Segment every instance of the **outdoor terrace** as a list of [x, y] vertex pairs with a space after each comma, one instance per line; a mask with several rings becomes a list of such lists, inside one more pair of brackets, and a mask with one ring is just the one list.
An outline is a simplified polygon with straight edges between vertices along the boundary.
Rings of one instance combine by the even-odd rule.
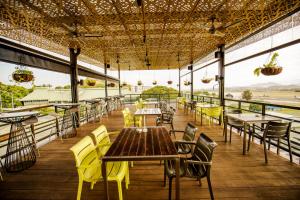
[[[212, 184], [216, 200], [217, 199], [299, 199], [300, 193], [300, 169], [299, 165], [291, 163], [286, 159], [269, 152], [269, 164], [265, 164], [262, 145], [252, 144], [252, 148], [249, 154], [242, 156], [242, 138], [237, 134], [233, 134], [233, 138], [232, 143], [224, 143], [223, 131], [223, 127], [218, 125], [209, 126], [205, 125], [198, 127], [196, 138], [200, 132], [204, 132], [218, 143], [214, 153], [212, 171]], [[83, 124], [78, 130], [78, 134], [76, 137], [67, 139], [63, 141], [57, 139], [45, 145], [40, 148], [40, 154], [35, 165], [27, 170], [17, 173], [5, 174], [5, 181], [0, 182], [0, 196], [2, 200], [13, 199], [28, 199], [32, 200], [43, 199], [75, 199], [77, 191], [78, 177], [73, 156], [69, 149], [74, 144], [100, 125], [100, 123], [91, 123]], [[135, 162], [133, 168], [130, 168], [130, 184], [128, 190], [123, 189], [123, 198], [132, 200], [139, 199], [168, 199], [168, 188], [163, 186], [163, 166], [157, 161], [148, 162]], [[196, 180], [181, 178], [181, 199], [210, 199], [206, 181], [202, 181], [202, 185], [200, 188]], [[123, 118], [120, 111], [114, 111], [108, 118], [104, 117], [101, 122], [108, 127], [109, 131], [119, 130], [123, 128]], [[83, 188], [82, 199], [102, 199], [104, 195], [103, 182], [98, 182], [95, 186], [93, 191], [89, 189], [90, 184], [84, 184]], [[184, 113], [183, 110], [178, 110], [174, 119], [175, 129], [183, 129], [187, 122], [194, 120], [193, 115]], [[118, 199], [117, 192], [117, 188], [115, 183], [109, 183], [110, 195], [111, 199]], [[148, 117], [147, 125], [154, 125], [154, 118]]]

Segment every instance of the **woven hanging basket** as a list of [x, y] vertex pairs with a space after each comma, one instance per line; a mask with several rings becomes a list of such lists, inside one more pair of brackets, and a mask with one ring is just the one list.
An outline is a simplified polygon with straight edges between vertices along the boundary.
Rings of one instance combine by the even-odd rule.
[[207, 79], [202, 79], [201, 81], [206, 84], [210, 83], [212, 79], [205, 78]]
[[153, 85], [157, 85], [157, 81], [153, 81], [152, 83]]
[[167, 82], [169, 85], [173, 83], [173, 81], [169, 81]]
[[267, 68], [262, 68], [261, 71], [261, 73], [267, 76], [277, 75], [281, 73], [282, 71], [282, 67], [265, 67]]
[[31, 74], [14, 73], [13, 73], [12, 75], [13, 79], [17, 82], [29, 82], [33, 80], [34, 76]]

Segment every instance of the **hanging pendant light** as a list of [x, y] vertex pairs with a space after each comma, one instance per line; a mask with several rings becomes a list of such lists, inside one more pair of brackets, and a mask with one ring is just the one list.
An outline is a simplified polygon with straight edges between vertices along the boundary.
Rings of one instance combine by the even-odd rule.
[[152, 84], [155, 85], [157, 85], [157, 81], [155, 79], [155, 70], [153, 70], [153, 80]]
[[142, 86], [143, 84], [140, 78], [140, 71], [139, 73], [139, 79], [137, 83], [138, 86]]
[[201, 79], [202, 83], [208, 84], [209, 83], [213, 80], [213, 78], [209, 78], [207, 75], [207, 67], [206, 70], [205, 74], [202, 79], [202, 81]]

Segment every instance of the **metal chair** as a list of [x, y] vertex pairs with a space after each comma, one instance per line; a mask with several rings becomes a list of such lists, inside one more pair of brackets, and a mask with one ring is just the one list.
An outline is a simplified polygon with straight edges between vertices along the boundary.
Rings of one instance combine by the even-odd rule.
[[182, 132], [184, 133], [182, 139], [182, 140], [175, 142], [175, 145], [179, 154], [187, 154], [191, 153], [192, 147], [190, 144], [182, 143], [179, 142], [181, 141], [186, 142], [190, 142], [194, 140], [197, 129], [193, 124], [189, 123], [188, 123], [184, 131], [174, 130], [170, 130], [170, 134], [172, 131], [174, 135], [174, 137], [176, 132]]
[[[230, 137], [229, 141], [231, 142], [232, 138], [232, 128], [233, 128], [237, 129], [238, 133], [242, 134], [240, 133], [243, 131], [244, 125], [241, 121], [230, 118], [227, 117], [225, 113], [225, 119], [227, 122], [227, 124], [230, 128]], [[240, 114], [243, 112], [239, 109], [234, 109], [236, 110], [230, 110], [232, 111], [226, 113], [236, 114]], [[226, 128], [228, 127], [224, 127], [224, 129]], [[224, 136], [224, 131], [223, 134]]]
[[170, 109], [163, 112], [162, 111], [162, 115], [159, 117], [157, 117], [156, 122], [156, 126], [158, 126], [164, 124], [170, 124], [171, 128], [171, 130], [175, 130], [174, 129], [173, 121], [174, 115], [176, 111], [173, 107], [170, 107]]
[[[210, 177], [210, 172], [212, 164], [212, 159], [213, 151], [217, 144], [207, 136], [203, 133], [201, 133], [197, 141], [198, 142], [187, 141], [183, 141], [179, 142], [185, 144], [194, 145], [194, 149], [192, 153], [192, 158], [180, 158], [180, 176], [183, 177], [197, 178], [201, 186], [201, 178], [207, 177], [208, 186], [210, 194], [211, 199], [214, 199], [213, 191], [212, 189]], [[175, 161], [171, 160], [165, 161], [164, 174], [164, 184], [166, 187], [166, 176], [169, 180], [169, 200], [171, 200], [172, 190], [172, 180], [176, 177], [175, 166]]]
[[270, 139], [277, 139], [277, 153], [279, 156], [280, 143], [280, 139], [286, 139], [288, 144], [290, 160], [290, 162], [293, 162], [292, 156], [292, 152], [290, 138], [291, 122], [277, 122], [271, 121], [267, 123], [265, 130], [264, 130], [262, 135], [258, 133], [253, 131], [249, 133], [248, 147], [248, 151], [250, 150], [250, 146], [251, 142], [250, 143], [251, 137], [256, 137], [260, 139], [263, 143], [264, 147], [265, 163], [268, 163], [267, 153], [266, 140], [267, 138], [270, 145]]

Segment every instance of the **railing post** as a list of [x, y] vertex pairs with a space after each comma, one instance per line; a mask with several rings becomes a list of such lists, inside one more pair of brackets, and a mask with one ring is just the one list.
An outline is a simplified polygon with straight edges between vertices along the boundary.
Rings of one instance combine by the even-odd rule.
[[241, 101], [238, 101], [238, 109], [241, 110]]
[[262, 104], [262, 115], [265, 115], [266, 113], [266, 108], [265, 104]]

